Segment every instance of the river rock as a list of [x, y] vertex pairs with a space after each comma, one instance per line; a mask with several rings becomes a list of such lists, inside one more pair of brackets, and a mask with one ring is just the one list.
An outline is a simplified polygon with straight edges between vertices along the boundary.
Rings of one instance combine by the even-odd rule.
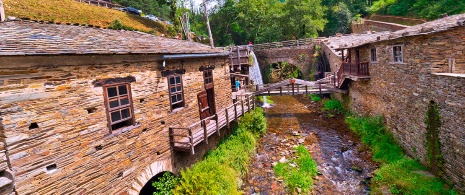
[[298, 140], [299, 145], [300, 144], [304, 143], [305, 139], [303, 138], [299, 139]]
[[297, 131], [293, 131], [292, 134], [294, 136], [299, 136], [301, 134]]

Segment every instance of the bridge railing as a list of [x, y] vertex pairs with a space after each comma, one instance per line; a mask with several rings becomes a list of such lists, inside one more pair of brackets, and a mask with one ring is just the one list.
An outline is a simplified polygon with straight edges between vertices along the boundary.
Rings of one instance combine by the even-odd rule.
[[311, 38], [307, 38], [305, 39], [291, 40], [278, 42], [274, 42], [259, 44], [252, 45], [252, 48], [255, 50], [261, 50], [274, 48], [291, 47], [296, 46], [300, 46], [309, 45], [315, 42], [315, 39]]

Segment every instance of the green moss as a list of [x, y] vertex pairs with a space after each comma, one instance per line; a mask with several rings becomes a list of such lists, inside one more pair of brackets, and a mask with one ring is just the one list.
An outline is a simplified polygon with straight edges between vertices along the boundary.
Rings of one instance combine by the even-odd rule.
[[320, 96], [316, 94], [309, 94], [306, 96], [312, 100], [312, 101], [317, 102], [321, 101], [322, 100]]
[[424, 172], [426, 169], [417, 161], [405, 155], [402, 149], [394, 140], [391, 134], [387, 132], [381, 117], [364, 117], [350, 116], [346, 118], [346, 123], [349, 124], [351, 130], [360, 136], [363, 143], [370, 147], [375, 161], [380, 163], [380, 168], [375, 172], [375, 176], [371, 182], [372, 194], [383, 194], [383, 189], [388, 188], [392, 194], [455, 194], [453, 190], [446, 189], [443, 181], [436, 177], [432, 177]]
[[[276, 175], [283, 178], [285, 184], [289, 192], [292, 194], [297, 192], [297, 188], [300, 188], [304, 194], [308, 193], [311, 189], [313, 185], [313, 181], [312, 177], [316, 176], [318, 172], [317, 165], [306, 148], [302, 145], [300, 145], [296, 148], [297, 160], [291, 160], [287, 163], [283, 163], [279, 162], [274, 168]], [[291, 166], [291, 164], [295, 164], [295, 167]]]
[[442, 169], [444, 161], [441, 152], [441, 145], [439, 141], [439, 129], [441, 125], [440, 117], [437, 104], [436, 105], [433, 101], [428, 105], [428, 109], [426, 115], [426, 120], [425, 122], [427, 126], [426, 140], [427, 152], [427, 162], [428, 168], [438, 175], [443, 175], [443, 171]]
[[173, 190], [174, 194], [242, 194], [239, 190], [239, 181], [240, 177], [245, 175], [251, 156], [254, 152], [258, 137], [266, 131], [266, 120], [261, 109], [258, 108], [250, 112], [240, 119], [238, 127], [234, 129], [232, 135], [225, 139], [219, 144], [218, 148], [208, 153], [203, 161], [196, 164], [191, 168], [181, 171], [181, 179], [179, 185]]
[[342, 105], [338, 100], [330, 99], [328, 100], [324, 100], [323, 103], [323, 111], [328, 111], [333, 112], [339, 114], [340, 114], [344, 113], [344, 109]]
[[263, 103], [264, 102], [264, 98], [262, 97], [266, 97], [266, 103], [269, 104], [274, 104], [274, 100], [273, 102], [269, 96], [257, 96], [257, 99], [259, 103]]

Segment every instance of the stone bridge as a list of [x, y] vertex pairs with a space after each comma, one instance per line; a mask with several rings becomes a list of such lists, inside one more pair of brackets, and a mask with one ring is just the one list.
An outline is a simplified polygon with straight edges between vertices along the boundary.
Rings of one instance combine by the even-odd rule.
[[281, 62], [286, 62], [290, 64], [294, 65], [299, 68], [303, 75], [305, 79], [308, 79], [311, 73], [311, 67], [314, 67], [314, 62], [313, 60], [315, 52], [315, 45], [319, 44], [319, 39], [302, 39], [300, 40], [296, 40], [279, 42], [253, 45], [253, 50], [258, 60], [260, 65], [260, 69], [263, 71], [268, 65]]

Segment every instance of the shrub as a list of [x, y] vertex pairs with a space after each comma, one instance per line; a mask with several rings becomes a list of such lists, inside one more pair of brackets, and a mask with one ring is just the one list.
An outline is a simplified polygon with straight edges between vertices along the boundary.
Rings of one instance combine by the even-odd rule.
[[156, 195], [170, 195], [174, 193], [172, 193], [172, 189], [174, 189], [179, 182], [180, 179], [169, 172], [165, 172], [158, 180], [159, 181], [152, 182], [152, 186], [158, 190], [152, 194]]
[[324, 101], [323, 106], [323, 111], [329, 111], [334, 112], [338, 114], [340, 114], [344, 113], [344, 109], [341, 103], [342, 102], [340, 102], [336, 100], [330, 99], [331, 100]]
[[242, 117], [237, 128], [234, 129], [232, 135], [225, 139], [219, 144], [218, 148], [208, 153], [203, 161], [197, 163], [191, 168], [181, 171], [181, 177], [179, 185], [173, 190], [174, 194], [233, 194], [242, 194], [239, 190], [239, 178], [246, 174], [251, 155], [254, 153], [259, 135], [266, 131], [266, 119], [263, 115], [263, 109], [257, 108]]
[[444, 182], [438, 178], [429, 176], [421, 171], [426, 170], [420, 163], [404, 155], [402, 148], [395, 142], [392, 135], [387, 132], [381, 117], [364, 117], [350, 116], [346, 118], [346, 122], [353, 131], [358, 135], [359, 135], [363, 143], [370, 147], [373, 153], [373, 160], [381, 163], [380, 169], [375, 172], [375, 176], [371, 183], [373, 194], [380, 194], [384, 193], [383, 189], [387, 186], [392, 194], [454, 194], [454, 190], [448, 190], [444, 188]]
[[311, 101], [317, 102], [321, 101], [321, 97], [319, 95], [315, 94], [309, 94], [308, 97], [309, 99], [310, 97]]
[[127, 26], [123, 25], [119, 20], [114, 20], [108, 27], [108, 28], [116, 30], [134, 30], [134, 28]]
[[[291, 194], [297, 193], [297, 188], [300, 188], [304, 194], [308, 193], [313, 185], [313, 181], [312, 177], [316, 176], [318, 172], [317, 165], [306, 148], [302, 145], [300, 145], [296, 148], [297, 160], [291, 160], [287, 163], [283, 163], [279, 162], [274, 168], [276, 175], [283, 178], [285, 184]], [[289, 164], [297, 164], [293, 167]]]

